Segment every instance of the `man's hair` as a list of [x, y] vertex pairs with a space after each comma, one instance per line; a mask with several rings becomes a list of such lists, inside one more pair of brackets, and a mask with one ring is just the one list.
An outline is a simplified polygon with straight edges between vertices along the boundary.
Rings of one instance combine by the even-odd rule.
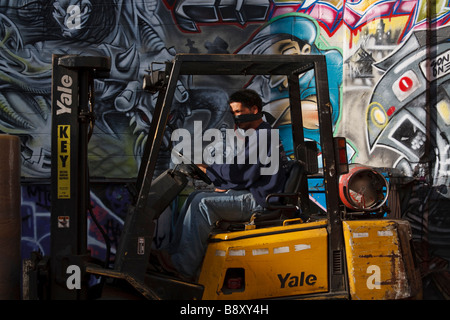
[[258, 109], [258, 113], [262, 111], [262, 100], [260, 96], [256, 91], [249, 89], [242, 89], [237, 91], [230, 95], [229, 99], [229, 103], [236, 102], [240, 102], [245, 107], [250, 108], [255, 105]]

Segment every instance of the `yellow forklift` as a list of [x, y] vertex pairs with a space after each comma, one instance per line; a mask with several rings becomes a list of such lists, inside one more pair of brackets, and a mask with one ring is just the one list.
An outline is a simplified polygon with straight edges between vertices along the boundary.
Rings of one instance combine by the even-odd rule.
[[[53, 111], [51, 245], [51, 257], [43, 257], [36, 253], [27, 261], [25, 275], [28, 286], [24, 291], [29, 299], [96, 299], [116, 297], [132, 297], [159, 300], [164, 299], [227, 300], [240, 299], [407, 299], [421, 297], [421, 280], [414, 259], [411, 230], [408, 221], [388, 219], [389, 182], [383, 174], [369, 166], [348, 165], [345, 138], [334, 137], [325, 57], [320, 55], [245, 55], [223, 54], [179, 54], [160, 71], [151, 70], [144, 80], [144, 89], [159, 94], [136, 183], [137, 197], [129, 209], [122, 232], [113, 267], [92, 258], [87, 249], [86, 217], [89, 211], [89, 176], [87, 168], [87, 145], [90, 120], [93, 116], [92, 103], [93, 79], [109, 71], [109, 57], [53, 56], [52, 101]], [[208, 180], [193, 163], [186, 166], [191, 170], [168, 169], [154, 178], [156, 164], [171, 110], [174, 94], [180, 77], [201, 75], [244, 76], [268, 76], [285, 77], [288, 88], [292, 128], [293, 154], [289, 177], [282, 194], [276, 194], [282, 201], [262, 212], [255, 212], [250, 220], [239, 223], [220, 223], [211, 235], [198, 280], [194, 283], [155, 271], [149, 266], [156, 221], [162, 213], [186, 187], [190, 178]], [[304, 139], [299, 77], [307, 72], [314, 72], [319, 123], [322, 165], [319, 173], [316, 143]], [[319, 177], [323, 179], [327, 206], [322, 214], [313, 214], [307, 179]], [[100, 285], [90, 286], [89, 281], [93, 276], [102, 279]]]

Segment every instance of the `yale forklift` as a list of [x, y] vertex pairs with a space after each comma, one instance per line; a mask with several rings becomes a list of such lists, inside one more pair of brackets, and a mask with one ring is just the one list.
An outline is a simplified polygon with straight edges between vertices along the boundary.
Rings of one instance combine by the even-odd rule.
[[[35, 252], [26, 264], [24, 291], [29, 299], [109, 299], [112, 293], [120, 298], [122, 292], [131, 293], [132, 297], [156, 300], [167, 299], [223, 300], [268, 299], [405, 299], [421, 297], [421, 280], [414, 259], [409, 222], [388, 218], [389, 182], [376, 168], [348, 164], [345, 138], [334, 137], [325, 57], [320, 55], [246, 55], [224, 54], [179, 54], [171, 61], [164, 61], [162, 71], [150, 70], [144, 81], [144, 89], [158, 94], [147, 141], [135, 185], [136, 196], [128, 211], [113, 266], [92, 257], [87, 249], [86, 221], [89, 210], [89, 174], [87, 168], [87, 144], [90, 132], [89, 123], [93, 116], [93, 78], [107, 76], [110, 66], [109, 57], [53, 56], [52, 113], [52, 177], [51, 254], [45, 257]], [[268, 76], [285, 77], [288, 88], [293, 147], [289, 177], [282, 193], [276, 195], [280, 201], [259, 212], [255, 212], [249, 221], [219, 223], [211, 234], [198, 279], [192, 283], [160, 272], [149, 266], [156, 221], [162, 213], [186, 187], [191, 178], [204, 180], [208, 184], [208, 179], [194, 163], [167, 169], [155, 178], [155, 168], [170, 114], [179, 77], [199, 75], [246, 76]], [[307, 72], [314, 72], [320, 136], [321, 169], [318, 164], [318, 149], [315, 142], [304, 139], [299, 77]], [[322, 177], [325, 189], [326, 209], [319, 214], [314, 212], [308, 189], [308, 178]], [[100, 284], [89, 285], [91, 278], [101, 279]]]

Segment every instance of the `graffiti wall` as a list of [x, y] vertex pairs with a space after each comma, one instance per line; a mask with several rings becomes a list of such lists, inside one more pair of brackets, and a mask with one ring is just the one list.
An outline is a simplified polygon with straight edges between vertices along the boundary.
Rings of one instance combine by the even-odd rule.
[[[387, 168], [399, 184], [397, 189], [402, 215], [411, 222], [421, 260], [426, 294], [432, 298], [449, 298], [450, 226], [450, 146], [450, 5], [448, 0], [383, 0], [305, 1], [262, 0], [254, 1], [174, 0], [0, 0], [0, 133], [17, 135], [21, 138], [22, 176], [23, 255], [38, 249], [45, 253], [49, 246], [51, 131], [51, 54], [105, 55], [111, 57], [112, 64], [110, 78], [95, 81], [96, 102], [95, 107], [96, 119], [94, 133], [89, 143], [89, 169], [92, 178], [91, 199], [95, 214], [112, 240], [114, 252], [132, 194], [124, 183], [100, 183], [96, 181], [132, 181], [137, 175], [157, 96], [142, 90], [142, 77], [150, 70], [156, 70], [178, 53], [293, 54], [320, 54], [326, 56], [335, 135], [347, 136], [349, 161]], [[210, 128], [228, 129], [233, 125], [228, 111], [227, 96], [232, 91], [244, 87], [252, 88], [262, 95], [265, 110], [273, 115], [288, 153], [290, 144], [287, 93], [284, 79], [259, 76], [249, 79], [216, 78], [184, 79], [178, 85], [162, 153], [157, 165], [157, 173], [170, 166], [170, 132], [178, 127], [193, 130], [195, 121], [201, 120], [203, 130]], [[314, 75], [306, 73], [299, 78], [302, 104], [306, 110], [303, 120], [305, 137], [318, 141]], [[105, 248], [102, 236], [91, 222], [89, 244], [94, 254], [103, 255]]]

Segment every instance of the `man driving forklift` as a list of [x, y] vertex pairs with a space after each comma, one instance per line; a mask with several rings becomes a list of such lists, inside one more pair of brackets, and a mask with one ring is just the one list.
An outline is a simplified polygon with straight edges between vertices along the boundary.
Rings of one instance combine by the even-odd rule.
[[[195, 281], [206, 250], [208, 237], [217, 222], [223, 220], [231, 222], [248, 221], [254, 212], [264, 210], [267, 195], [281, 193], [285, 184], [288, 160], [278, 136], [278, 140], [272, 140], [271, 136], [275, 131], [267, 122], [263, 120], [262, 101], [259, 95], [254, 91], [249, 89], [242, 89], [230, 95], [229, 104], [237, 129], [244, 140], [243, 149], [234, 153], [233, 161], [228, 161], [224, 163], [201, 164], [197, 165], [208, 177], [215, 186], [215, 190], [207, 192], [196, 191], [191, 194], [184, 203], [176, 223], [171, 241], [164, 249], [155, 252], [158, 261], [165, 271], [175, 274], [182, 279]], [[274, 170], [266, 171], [261, 169], [270, 166]], [[243, 158], [238, 158], [241, 153]], [[268, 163], [268, 158], [273, 163]]]
[[[174, 60], [166, 63], [166, 71], [146, 76], [144, 89], [152, 93], [159, 91], [136, 182], [136, 196], [130, 206], [124, 223], [112, 268], [108, 254], [103, 263], [92, 256], [87, 246], [89, 196], [88, 155], [86, 148], [89, 136], [89, 121], [92, 107], [88, 98], [94, 91], [91, 79], [100, 71], [109, 70], [109, 57], [53, 56], [52, 95], [52, 178], [51, 256], [43, 256], [37, 251], [24, 264], [24, 292], [29, 299], [80, 299], [128, 296], [130, 285], [136, 295], [150, 299], [240, 300], [247, 299], [402, 299], [420, 296], [422, 290], [419, 271], [414, 259], [411, 226], [407, 221], [380, 217], [388, 212], [384, 204], [388, 197], [389, 186], [381, 174], [368, 167], [352, 173], [348, 168], [345, 137], [334, 137], [325, 57], [321, 55], [290, 55], [178, 54]], [[167, 170], [154, 179], [155, 168], [172, 108], [173, 98], [181, 75], [287, 75], [291, 119], [296, 119], [292, 130], [294, 161], [286, 161], [283, 150], [275, 147], [280, 145], [277, 131], [261, 120], [261, 104], [229, 99], [242, 104], [242, 110], [229, 106], [238, 123], [236, 130], [226, 128], [226, 142], [229, 135], [239, 141], [233, 163], [234, 149], [214, 150], [214, 162], [205, 154], [223, 138], [219, 129], [207, 129], [201, 142], [207, 142], [208, 130], [214, 130], [214, 141], [200, 154], [210, 166], [202, 170], [191, 161]], [[191, 277], [195, 277], [197, 268], [201, 272], [195, 282], [182, 281], [148, 268], [155, 232], [155, 222], [188, 185], [188, 176], [229, 191], [212, 193], [213, 198], [193, 194], [182, 212], [173, 247], [159, 257], [171, 256], [166, 265], [176, 261], [177, 254], [185, 255], [182, 264], [191, 268]], [[314, 215], [308, 187], [319, 172], [316, 142], [308, 143], [303, 134], [300, 75], [314, 69], [321, 147], [322, 171], [319, 175], [325, 191], [325, 214]], [[370, 206], [345, 204], [351, 195], [340, 192], [344, 186], [350, 192], [350, 185], [359, 185], [362, 179], [364, 184], [353, 191], [365, 199], [367, 190], [372, 190], [378, 200]], [[230, 202], [236, 199], [238, 191], [248, 202], [238, 202], [224, 210], [215, 208], [228, 196]], [[182, 151], [191, 149], [190, 130], [176, 132], [186, 140]], [[71, 106], [60, 106], [69, 89], [74, 99]], [[91, 287], [92, 274], [109, 280]], [[240, 219], [239, 223], [220, 220], [216, 229], [212, 224], [219, 219]], [[226, 164], [220, 165], [221, 155], [226, 155]], [[263, 140], [268, 131], [272, 134], [270, 141]], [[372, 176], [381, 178], [381, 182], [372, 183]], [[174, 269], [177, 273], [189, 276], [186, 271]], [[255, 148], [262, 151], [255, 161]], [[237, 137], [240, 130], [244, 131], [244, 139]], [[276, 203], [269, 202], [272, 197], [280, 198]], [[194, 149], [201, 144], [194, 140]], [[104, 236], [107, 248], [110, 241]], [[247, 162], [240, 162], [242, 154]]]

